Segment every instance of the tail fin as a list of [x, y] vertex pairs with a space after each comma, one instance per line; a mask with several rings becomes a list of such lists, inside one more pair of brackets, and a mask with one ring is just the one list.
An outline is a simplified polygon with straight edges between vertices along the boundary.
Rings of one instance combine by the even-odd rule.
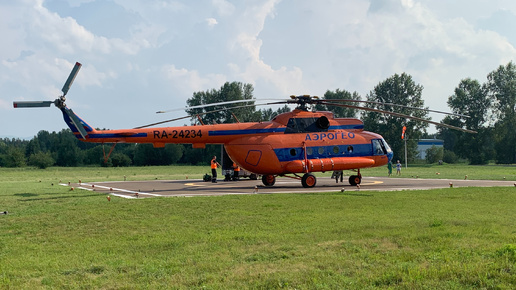
[[88, 124], [80, 118], [70, 109], [66, 107], [62, 107], [61, 110], [63, 114], [63, 117], [66, 123], [72, 131], [77, 138], [83, 137], [82, 138], [85, 140], [88, 134], [96, 132], [96, 130], [94, 129]]

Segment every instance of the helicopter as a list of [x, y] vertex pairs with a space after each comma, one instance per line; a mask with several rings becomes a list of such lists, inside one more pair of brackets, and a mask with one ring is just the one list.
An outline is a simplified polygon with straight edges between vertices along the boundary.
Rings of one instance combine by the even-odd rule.
[[[277, 176], [284, 176], [300, 180], [303, 187], [308, 188], [314, 187], [317, 183], [316, 172], [351, 170], [355, 172], [348, 180], [350, 185], [361, 184], [362, 176], [359, 169], [386, 165], [393, 157], [393, 153], [388, 144], [380, 134], [364, 131], [364, 122], [355, 118], [336, 118], [332, 112], [309, 110], [313, 106], [319, 104], [352, 108], [389, 114], [404, 118], [413, 119], [472, 133], [476, 132], [403, 114], [347, 104], [342, 102], [376, 103], [371, 101], [343, 100], [330, 100], [308, 95], [292, 96], [288, 99], [272, 101], [261, 105], [286, 104], [298, 105], [293, 111], [277, 115], [272, 120], [263, 122], [239, 122], [227, 124], [204, 124], [199, 116], [200, 125], [173, 127], [151, 127], [162, 123], [182, 119], [178, 118], [131, 129], [105, 130], [95, 129], [74, 113], [65, 103], [67, 94], [82, 65], [77, 61], [62, 89], [63, 95], [52, 101], [13, 101], [14, 108], [50, 107], [52, 104], [61, 110], [66, 123], [77, 138], [84, 142], [103, 143], [150, 143], [157, 148], [164, 147], [167, 143], [184, 144], [192, 144], [192, 148], [205, 148], [206, 144], [222, 144], [230, 157], [237, 165], [246, 170], [262, 176], [262, 183], [266, 186], [274, 186]], [[257, 100], [239, 100], [189, 107], [197, 108], [234, 103], [253, 102]], [[426, 109], [422, 110], [445, 113]], [[403, 107], [403, 105], [388, 104]], [[240, 107], [250, 106], [246, 104]]]

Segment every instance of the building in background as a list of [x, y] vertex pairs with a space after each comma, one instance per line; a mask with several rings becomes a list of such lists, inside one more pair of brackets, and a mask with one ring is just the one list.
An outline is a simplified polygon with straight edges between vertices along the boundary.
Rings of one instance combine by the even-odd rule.
[[438, 139], [420, 139], [418, 142], [417, 149], [419, 156], [420, 159], [425, 159], [426, 157], [426, 150], [431, 148], [433, 146], [439, 147], [443, 147], [444, 143], [444, 140]]

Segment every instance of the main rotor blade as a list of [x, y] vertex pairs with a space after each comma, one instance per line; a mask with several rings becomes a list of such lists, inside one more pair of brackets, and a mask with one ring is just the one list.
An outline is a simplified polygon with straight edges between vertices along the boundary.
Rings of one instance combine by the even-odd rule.
[[277, 101], [277, 99], [258, 99], [260, 100], [253, 99], [249, 99], [247, 100], [238, 100], [222, 102], [208, 104], [192, 106], [188, 107], [174, 109], [162, 111], [158, 111], [156, 112], [157, 114], [161, 113], [165, 113], [177, 111], [202, 108], [230, 104], [239, 103], [243, 103], [261, 101], [273, 101], [271, 100]]
[[393, 112], [380, 110], [371, 108], [357, 106], [341, 104], [336, 104], [332, 103], [332, 105], [343, 107], [351, 108], [361, 110], [369, 111], [374, 112], [383, 113], [395, 116], [414, 120], [424, 122], [438, 126], [444, 127], [452, 129], [469, 133], [478, 133], [478, 132], [471, 130], [465, 129], [458, 127], [442, 123], [440, 123], [408, 115]]
[[421, 108], [414, 107], [391, 103], [387, 103], [372, 101], [359, 100], [345, 99], [322, 99], [324, 100], [319, 100], [323, 102], [329, 101], [327, 102], [351, 102], [362, 103], [375, 104], [387, 106], [392, 106], [404, 108], [413, 109], [430, 112], [443, 114], [447, 115], [458, 116], [467, 118], [471, 117], [466, 115], [455, 113], [447, 112]]
[[[219, 109], [201, 113], [194, 115], [197, 116], [206, 115], [206, 114], [219, 112], [234, 109], [243, 108], [255, 106], [271, 105], [278, 104], [282, 104], [286, 102], [274, 102], [272, 103], [253, 104], [247, 105], [238, 106], [227, 108]], [[195, 117], [191, 115], [187, 115], [189, 116], [185, 116], [177, 118], [167, 120], [154, 123], [137, 127], [133, 128], [134, 129], [140, 129], [162, 124], [175, 121]]]
[[76, 76], [82, 65], [78, 62], [77, 61], [69, 76], [62, 89], [63, 94], [65, 94], [62, 96], [65, 96], [70, 88]]
[[14, 101], [13, 103], [13, 107], [16, 108], [26, 108], [45, 107], [49, 107], [55, 102], [53, 101]]

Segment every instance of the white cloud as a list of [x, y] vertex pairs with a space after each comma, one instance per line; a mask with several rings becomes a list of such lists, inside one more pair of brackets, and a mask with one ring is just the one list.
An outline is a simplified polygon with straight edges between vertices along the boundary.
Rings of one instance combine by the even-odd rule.
[[150, 46], [149, 40], [141, 37], [143, 34], [136, 34], [137, 38], [134, 38], [127, 41], [119, 38], [107, 38], [102, 36], [98, 36], [89, 31], [84, 27], [78, 24], [76, 20], [70, 17], [62, 17], [54, 12], [50, 12], [47, 8], [43, 6], [43, 2], [39, 1], [29, 13], [28, 17], [32, 19], [31, 23], [28, 23], [25, 29], [32, 39], [39, 42], [38, 44], [63, 54], [90, 53], [97, 53], [106, 54], [121, 53], [129, 55], [134, 55], [142, 49]]
[[3, 109], [10, 109], [12, 105], [12, 103], [8, 103], [7, 101], [0, 99], [0, 108]]
[[235, 6], [229, 2], [224, 0], [212, 0], [212, 5], [217, 9], [217, 13], [222, 16], [229, 16], [233, 14], [235, 10]]
[[195, 91], [199, 91], [208, 90], [212, 88], [219, 88], [226, 80], [224, 75], [218, 74], [212, 74], [204, 76], [200, 76], [198, 72], [194, 70], [190, 71], [184, 68], [177, 68], [173, 65], [166, 65], [162, 67], [162, 72], [165, 77], [171, 84], [177, 88], [183, 93], [182, 95], [186, 96], [190, 95]]
[[214, 18], [207, 18], [206, 21], [207, 25], [211, 28], [218, 24], [217, 20]]
[[[471, 77], [483, 82], [489, 72], [515, 58], [515, 38], [505, 26], [516, 21], [516, 2], [507, 0], [473, 1], [390, 0], [295, 1], [259, 0], [229, 1], [225, 0], [169, 1], [114, 0], [112, 6], [116, 11], [108, 19], [98, 18], [95, 12], [104, 7], [94, 0], [67, 0], [57, 8], [42, 0], [25, 0], [0, 3], [2, 45], [0, 49], [0, 124], [21, 120], [4, 130], [11, 130], [1, 135], [31, 136], [41, 129], [56, 130], [63, 128], [62, 121], [48, 120], [49, 112], [45, 110], [12, 110], [11, 105], [13, 99], [52, 100], [60, 94], [60, 89], [76, 60], [84, 64], [70, 93], [70, 105], [79, 108], [81, 116], [112, 128], [127, 127], [127, 116], [138, 116], [142, 121], [152, 117], [146, 113], [170, 106], [170, 95], [179, 108], [184, 106], [186, 98], [194, 92], [218, 88], [226, 81], [240, 81], [255, 85], [255, 97], [282, 98], [291, 94], [322, 94], [327, 90], [343, 89], [359, 92], [363, 97], [377, 84], [396, 73], [408, 73], [424, 88], [425, 104], [438, 109], [446, 109], [446, 100], [461, 79]], [[120, 25], [103, 34], [103, 28], [117, 21]], [[113, 119], [113, 107], [123, 114]], [[31, 118], [38, 120], [38, 129], [34, 124]]]
[[304, 90], [302, 80], [303, 74], [301, 69], [297, 67], [288, 68], [284, 66], [279, 66], [279, 68], [274, 68], [263, 60], [261, 54], [261, 49], [263, 41], [259, 36], [263, 30], [267, 18], [274, 17], [275, 7], [280, 1], [265, 1], [265, 2], [247, 6], [240, 16], [237, 20], [239, 24], [236, 30], [236, 36], [234, 40], [230, 40], [230, 47], [232, 52], [241, 60], [239, 64], [233, 62], [228, 65], [234, 75], [248, 83], [254, 84], [261, 82], [269, 86], [276, 88], [279, 92], [275, 97], [281, 98], [292, 93], [293, 88]]

